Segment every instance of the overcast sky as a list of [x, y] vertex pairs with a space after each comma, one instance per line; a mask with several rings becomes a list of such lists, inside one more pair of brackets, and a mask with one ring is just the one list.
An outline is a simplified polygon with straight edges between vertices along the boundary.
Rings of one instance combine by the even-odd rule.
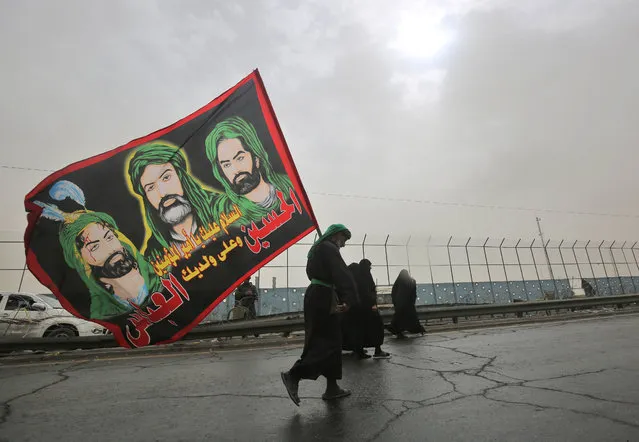
[[[518, 0], [348, 1], [344, 0], [292, 1], [19, 1], [1, 0], [0, 13], [1, 165], [53, 170], [113, 148], [172, 123], [212, 100], [255, 68], [259, 69], [321, 226], [341, 221], [357, 232], [427, 235], [535, 237], [535, 216], [541, 216], [546, 235], [553, 238], [639, 239], [638, 157], [639, 142], [639, 2], [631, 0]], [[49, 172], [0, 168], [1, 230], [22, 234], [26, 222], [22, 198]], [[428, 201], [483, 206], [522, 207], [518, 210], [432, 204]], [[326, 194], [345, 194], [369, 198], [346, 198]], [[619, 216], [587, 215], [572, 212], [592, 212]]]

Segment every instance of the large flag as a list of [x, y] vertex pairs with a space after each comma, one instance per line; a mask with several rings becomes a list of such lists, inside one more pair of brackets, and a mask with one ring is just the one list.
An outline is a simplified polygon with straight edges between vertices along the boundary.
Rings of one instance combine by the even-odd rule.
[[46, 178], [25, 197], [25, 206], [29, 216], [25, 242], [28, 267], [38, 280], [54, 293], [65, 308], [76, 316], [96, 322], [111, 330], [121, 346], [135, 347], [172, 342], [179, 339], [195, 326], [245, 279], [315, 228], [317, 223], [259, 74], [257, 70], [204, 107], [170, 126], [110, 151], [70, 165]]

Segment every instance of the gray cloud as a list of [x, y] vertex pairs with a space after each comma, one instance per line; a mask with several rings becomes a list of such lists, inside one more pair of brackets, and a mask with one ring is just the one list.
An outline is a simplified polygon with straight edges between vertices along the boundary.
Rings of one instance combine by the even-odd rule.
[[[293, 8], [285, 1], [252, 2], [46, 1], [5, 2], [0, 8], [0, 53], [5, 67], [0, 74], [3, 96], [0, 106], [4, 164], [53, 169], [107, 150], [173, 122], [205, 104], [256, 67], [260, 69], [295, 160], [321, 223], [346, 222], [355, 230], [424, 234], [534, 236], [534, 212], [480, 209], [322, 196], [326, 192], [492, 205], [535, 207], [574, 211], [639, 214], [636, 198], [631, 197], [639, 182], [633, 168], [638, 156], [636, 123], [639, 101], [636, 52], [639, 6], [630, 1], [592, 0], [588, 2], [506, 1], [432, 1], [425, 10], [415, 2], [401, 1], [389, 12], [386, 2], [306, 2]], [[549, 236], [586, 238], [636, 238], [637, 219], [547, 213], [543, 215]], [[46, 173], [2, 169], [0, 184], [13, 192], [4, 192], [2, 230], [22, 230], [25, 223], [21, 199]], [[403, 22], [408, 16], [424, 26], [414, 29]], [[412, 37], [398, 46], [397, 39], [402, 32]]]

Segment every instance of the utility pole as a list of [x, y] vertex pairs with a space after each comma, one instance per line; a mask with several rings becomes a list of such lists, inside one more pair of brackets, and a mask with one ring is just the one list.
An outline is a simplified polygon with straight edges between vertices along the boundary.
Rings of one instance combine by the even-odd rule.
[[541, 226], [541, 218], [537, 217], [536, 216], [536, 220], [538, 227], [539, 234], [542, 244], [550, 275], [551, 280], [555, 283], [555, 279], [554, 275], [549, 258], [549, 257], [546, 244]]

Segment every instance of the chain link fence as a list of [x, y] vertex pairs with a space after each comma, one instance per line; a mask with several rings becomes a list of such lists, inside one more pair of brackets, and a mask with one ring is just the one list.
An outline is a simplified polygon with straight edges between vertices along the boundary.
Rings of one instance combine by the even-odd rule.
[[[638, 293], [639, 281], [638, 242], [549, 240], [544, 243], [537, 239], [475, 238], [420, 238], [408, 236], [378, 236], [365, 234], [360, 236], [355, 235], [341, 252], [347, 264], [367, 257], [373, 264], [372, 272], [381, 293], [389, 293], [390, 287], [401, 270], [406, 268], [418, 283], [418, 304], [469, 304], [502, 303], [543, 299], [563, 299], [572, 297], [585, 280], [593, 290], [586, 290], [588, 295], [605, 296]], [[316, 236], [309, 235], [277, 257], [254, 275], [253, 280], [261, 293], [256, 313], [263, 316], [303, 310], [303, 295], [308, 282], [305, 272], [306, 255]], [[16, 239], [0, 240], [0, 291], [41, 293], [46, 291], [25, 268], [23, 242]], [[230, 296], [209, 315], [207, 321], [227, 318], [234, 304], [234, 297]]]

